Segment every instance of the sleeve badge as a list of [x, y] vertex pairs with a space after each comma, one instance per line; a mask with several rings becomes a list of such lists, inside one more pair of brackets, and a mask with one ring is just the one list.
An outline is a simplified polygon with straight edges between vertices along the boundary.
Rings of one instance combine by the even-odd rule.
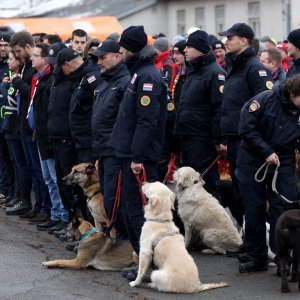
[[149, 96], [142, 96], [140, 100], [141, 105], [144, 106], [148, 106], [149, 105], [151, 101]]
[[249, 108], [249, 112], [254, 112], [258, 110], [259, 108], [260, 110], [260, 103], [258, 101], [254, 100], [253, 100], [250, 105]]
[[273, 84], [272, 81], [267, 81], [266, 84], [267, 89], [271, 90], [273, 88]]

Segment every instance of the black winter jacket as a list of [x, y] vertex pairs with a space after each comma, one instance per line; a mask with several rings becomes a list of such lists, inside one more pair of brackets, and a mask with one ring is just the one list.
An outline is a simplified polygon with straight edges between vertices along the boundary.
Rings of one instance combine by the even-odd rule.
[[238, 135], [238, 129], [240, 118], [240, 113], [243, 106], [246, 102], [257, 94], [268, 89], [272, 89], [273, 85], [271, 74], [258, 60], [253, 49], [248, 47], [245, 51], [238, 55], [227, 54], [228, 61], [227, 66], [228, 74], [223, 93], [222, 111], [221, 118], [221, 127], [224, 135]]
[[167, 85], [164, 81], [160, 73], [154, 65], [154, 58], [156, 54], [152, 46], [147, 45], [128, 62], [127, 65], [132, 76], [120, 106], [119, 112], [109, 145], [115, 149], [117, 155], [127, 156], [131, 156], [133, 161], [137, 163], [141, 163], [145, 161], [152, 161], [156, 162], [160, 159], [165, 132], [167, 113]]
[[94, 92], [96, 88], [101, 82], [101, 76], [100, 71], [98, 66], [88, 59], [83, 65], [69, 75], [68, 79], [75, 84], [77, 83], [77, 86], [74, 91], [71, 100], [70, 104], [69, 117], [71, 129], [72, 138], [75, 143], [76, 149], [79, 150], [92, 148], [92, 129], [91, 127], [92, 111]]
[[31, 82], [33, 77], [35, 73], [35, 71], [32, 67], [32, 63], [30, 59], [28, 62], [26, 62], [21, 73], [21, 77], [15, 77], [12, 82], [13, 87], [18, 90], [19, 90], [20, 97], [18, 101], [19, 103], [18, 127], [20, 133], [27, 134], [32, 134], [32, 131], [29, 126], [27, 118], [28, 109], [30, 101], [30, 92]]
[[180, 103], [175, 124], [175, 133], [182, 135], [190, 135], [207, 136], [211, 137], [213, 143], [218, 144], [222, 142], [220, 126], [220, 116], [222, 100], [222, 94], [226, 78], [226, 71], [216, 63], [215, 55], [211, 52], [207, 54], [199, 57], [191, 62], [192, 68], [190, 72], [188, 73], [180, 95]]
[[33, 108], [35, 131], [35, 135], [41, 156], [42, 160], [47, 160], [45, 159], [53, 158], [53, 152], [49, 142], [49, 136], [47, 128], [48, 116], [48, 108], [51, 86], [53, 81], [53, 77], [52, 73], [50, 73], [41, 78], [38, 84], [36, 90], [34, 97], [33, 104]]
[[266, 158], [274, 152], [278, 155], [282, 169], [286, 166], [295, 166], [295, 156], [296, 142], [300, 137], [300, 109], [294, 106], [290, 100], [289, 95], [283, 91], [279, 86], [270, 91], [266, 91], [257, 95], [246, 103], [243, 108], [241, 114], [241, 118], [239, 132], [242, 139], [237, 162], [237, 169], [246, 176], [247, 171], [252, 174], [264, 163]]
[[293, 65], [288, 71], [286, 75], [286, 78], [289, 78], [294, 76], [295, 75], [300, 74], [300, 58], [297, 59], [293, 61], [294, 64]]
[[69, 112], [70, 102], [72, 95], [78, 84], [78, 82], [74, 82], [70, 80], [60, 72], [54, 75], [54, 79], [51, 88], [49, 101], [48, 112], [48, 120], [47, 127], [50, 139], [63, 139], [70, 140], [72, 139], [69, 118]]
[[124, 61], [122, 61], [109, 70], [101, 74], [103, 81], [95, 90], [95, 97], [93, 105], [92, 125], [93, 143], [93, 148], [95, 156], [114, 156], [116, 152], [111, 148], [107, 146], [115, 123], [123, 96], [130, 79], [130, 74]]

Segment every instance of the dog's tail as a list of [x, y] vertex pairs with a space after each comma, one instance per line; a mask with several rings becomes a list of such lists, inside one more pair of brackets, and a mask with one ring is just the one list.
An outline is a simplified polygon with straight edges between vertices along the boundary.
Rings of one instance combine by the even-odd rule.
[[198, 292], [206, 291], [207, 290], [220, 288], [224, 287], [228, 287], [229, 285], [229, 284], [225, 282], [222, 282], [218, 283], [213, 283], [203, 284], [201, 283], [199, 287]]

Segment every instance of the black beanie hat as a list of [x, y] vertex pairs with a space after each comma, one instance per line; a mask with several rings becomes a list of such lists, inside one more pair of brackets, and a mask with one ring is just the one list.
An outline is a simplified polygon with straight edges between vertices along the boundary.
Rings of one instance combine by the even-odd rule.
[[144, 26], [131, 26], [124, 30], [121, 36], [119, 43], [120, 46], [134, 53], [138, 52], [147, 45], [147, 36], [144, 30]]
[[0, 33], [0, 40], [1, 42], [5, 42], [10, 43], [11, 36], [9, 34], [5, 33]]
[[300, 49], [300, 28], [296, 29], [290, 32], [287, 39], [289, 39], [287, 40], [297, 48]]
[[174, 44], [172, 51], [172, 52], [174, 51], [178, 51], [180, 53], [184, 55], [185, 54], [184, 52], [185, 46], [186, 48], [185, 41], [186, 40], [182, 40]]
[[211, 49], [208, 37], [208, 35], [205, 31], [199, 30], [198, 30], [190, 34], [185, 43], [186, 46], [190, 46], [200, 51], [205, 54], [209, 53], [209, 52]]
[[212, 50], [221, 49], [222, 49], [226, 51], [225, 45], [221, 42], [223, 41], [215, 40], [211, 43], [211, 46]]

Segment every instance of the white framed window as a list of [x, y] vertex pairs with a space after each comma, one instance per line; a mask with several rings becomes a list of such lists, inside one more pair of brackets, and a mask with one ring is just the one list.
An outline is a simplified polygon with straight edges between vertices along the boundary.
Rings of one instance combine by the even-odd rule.
[[225, 5], [219, 5], [215, 6], [215, 13], [216, 29], [216, 33], [220, 32], [225, 30]]
[[260, 3], [258, 2], [251, 2], [249, 3], [248, 4], [248, 22], [251, 27], [253, 30], [256, 37], [260, 37]]
[[180, 9], [182, 10], [177, 10], [177, 32], [178, 34], [185, 33], [186, 31], [186, 13], [185, 9]]
[[205, 30], [205, 7], [199, 7], [195, 9], [195, 23], [196, 27], [200, 28], [201, 30]]

